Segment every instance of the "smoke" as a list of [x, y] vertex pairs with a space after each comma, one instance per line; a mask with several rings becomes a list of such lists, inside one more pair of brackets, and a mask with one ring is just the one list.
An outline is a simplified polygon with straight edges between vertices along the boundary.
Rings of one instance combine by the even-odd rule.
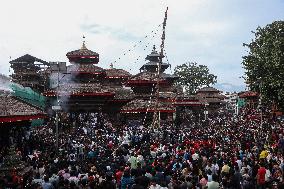
[[11, 87], [12, 83], [10, 78], [9, 77], [2, 74], [0, 74], [0, 90], [2, 91], [9, 92], [13, 92], [13, 91]]
[[[58, 96], [58, 104], [56, 97], [55, 100], [53, 103], [53, 105], [57, 105], [59, 104], [64, 111], [68, 111], [68, 105], [72, 91], [71, 85], [75, 84], [76, 83], [75, 79], [77, 74], [71, 73], [70, 71], [74, 70], [78, 70], [79, 66], [78, 64], [73, 64], [69, 66], [67, 66], [67, 68], [66, 73], [59, 73], [57, 72], [51, 73], [49, 78], [50, 84], [49, 88], [57, 92]], [[69, 69], [72, 68], [72, 70]]]
[[67, 107], [66, 104], [68, 103], [70, 94], [69, 95], [69, 90], [67, 89], [67, 85], [71, 79], [69, 74], [54, 72], [55, 73], [51, 73], [49, 78], [50, 84], [49, 88], [54, 91], [58, 94], [58, 103], [57, 100], [57, 95], [55, 98], [52, 104], [55, 105], [60, 105], [65, 111]]
[[15, 89], [14, 87], [21, 88], [23, 88], [23, 86], [19, 84], [12, 82], [10, 77], [6, 76], [7, 75], [0, 74], [0, 91], [3, 93], [9, 94], [13, 93]]

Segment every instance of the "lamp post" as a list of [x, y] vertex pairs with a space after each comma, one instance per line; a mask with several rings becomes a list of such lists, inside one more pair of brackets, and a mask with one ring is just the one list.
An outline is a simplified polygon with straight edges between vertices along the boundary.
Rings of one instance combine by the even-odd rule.
[[56, 124], [55, 122], [56, 129], [55, 127], [56, 133], [56, 151], [58, 154], [59, 148], [59, 134], [58, 129], [59, 121], [59, 117], [58, 113], [61, 109], [61, 107], [59, 103], [59, 73], [58, 71], [57, 84], [56, 99], [56, 105], [54, 106], [52, 106], [52, 111], [53, 109], [56, 113]]
[[59, 115], [58, 117], [58, 111], [56, 111], [56, 151], [58, 154], [59, 148], [59, 134], [58, 130], [59, 118], [58, 119]]
[[239, 113], [239, 106], [238, 101], [237, 99], [235, 106], [235, 114], [238, 115]]
[[204, 114], [205, 116], [205, 120], [207, 120], [207, 117], [208, 113], [207, 106], [209, 105], [206, 101], [205, 106]]
[[262, 81], [260, 81], [260, 87], [259, 85], [260, 89], [260, 95], [259, 104], [260, 114], [261, 118], [260, 116], [261, 120], [261, 124], [260, 122], [262, 128], [263, 124], [263, 120], [262, 105]]
[[262, 78], [260, 76], [257, 81], [257, 84], [259, 84], [259, 99], [257, 108], [260, 113], [260, 125], [262, 128], [263, 124], [263, 119], [262, 104], [262, 84], [263, 86], [262, 82]]
[[[59, 149], [59, 134], [58, 130], [59, 121], [59, 117], [58, 113], [61, 109], [60, 103], [59, 100], [59, 86], [60, 80], [64, 78], [66, 75], [71, 73], [66, 73], [67, 71], [66, 67], [66, 63], [64, 62], [53, 62], [53, 64], [51, 64], [55, 67], [50, 68], [54, 71], [57, 71], [57, 75], [56, 98], [56, 105], [54, 106], [52, 106], [52, 111], [53, 109], [56, 113], [56, 124], [55, 122], [56, 129], [55, 127], [56, 133], [56, 153], [58, 153]], [[64, 74], [60, 79], [59, 77], [59, 73], [63, 73]]]
[[61, 107], [59, 103], [59, 64], [56, 65], [58, 65], [57, 80], [57, 87], [56, 98], [58, 109], [56, 112], [56, 150], [58, 154], [59, 148], [59, 134], [58, 130], [59, 120], [58, 112], [61, 108]]

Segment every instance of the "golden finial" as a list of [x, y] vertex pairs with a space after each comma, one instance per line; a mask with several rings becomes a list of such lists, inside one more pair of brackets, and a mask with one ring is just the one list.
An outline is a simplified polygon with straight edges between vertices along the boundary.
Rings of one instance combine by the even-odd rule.
[[111, 63], [110, 66], [111, 69], [113, 69], [113, 63]]
[[85, 36], [83, 34], [83, 43], [81, 49], [82, 50], [86, 50], [87, 49], [85, 43]]

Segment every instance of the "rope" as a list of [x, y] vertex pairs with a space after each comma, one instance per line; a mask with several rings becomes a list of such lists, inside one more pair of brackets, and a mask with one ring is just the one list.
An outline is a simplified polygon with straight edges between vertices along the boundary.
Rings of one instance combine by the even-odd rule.
[[150, 95], [149, 104], [148, 104], [144, 118], [142, 122], [142, 125], [145, 125], [146, 120], [150, 105], [151, 105], [152, 98], [153, 96], [155, 86], [154, 88], [154, 86], [155, 84], [152, 85], [152, 90]]
[[[118, 62], [124, 57], [132, 52], [137, 48], [143, 44], [141, 43], [145, 41], [144, 40], [140, 40], [140, 41], [135, 43], [130, 49], [124, 51], [121, 56], [117, 59], [111, 62], [112, 65], [113, 63], [113, 65]], [[157, 29], [151, 31], [151, 33], [145, 36], [143, 39], [150, 40], [150, 42], [148, 42], [143, 49], [145, 51], [148, 46], [149, 48], [150, 43], [151, 41], [152, 42], [152, 38], [155, 38], [159, 30], [159, 29], [162, 25], [163, 24], [159, 24], [157, 27]], [[137, 61], [134, 62], [137, 63]], [[140, 56], [139, 57], [140, 59]]]

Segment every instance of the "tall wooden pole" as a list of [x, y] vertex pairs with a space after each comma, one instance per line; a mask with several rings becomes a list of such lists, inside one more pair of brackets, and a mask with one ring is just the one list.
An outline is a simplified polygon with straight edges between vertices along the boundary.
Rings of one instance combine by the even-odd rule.
[[157, 77], [156, 92], [156, 96], [155, 109], [153, 117], [153, 127], [160, 127], [160, 111], [158, 111], [159, 98], [160, 86], [161, 67], [163, 56], [164, 58], [164, 49], [165, 33], [167, 18], [168, 7], [167, 6], [165, 13], [164, 21], [163, 22], [163, 31], [161, 39], [160, 51], [160, 55], [158, 64]]

